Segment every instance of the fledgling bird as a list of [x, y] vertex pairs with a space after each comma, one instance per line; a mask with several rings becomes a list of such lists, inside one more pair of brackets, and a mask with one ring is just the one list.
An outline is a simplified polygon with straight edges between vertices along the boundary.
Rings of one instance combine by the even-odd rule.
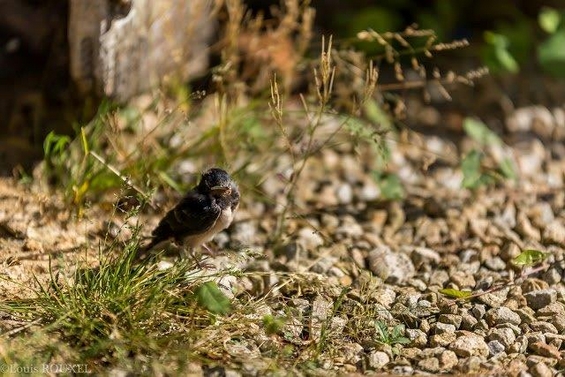
[[218, 168], [211, 168], [202, 174], [199, 184], [188, 192], [173, 209], [168, 212], [152, 232], [152, 241], [142, 249], [144, 253], [154, 248], [160, 243], [173, 239], [177, 243], [184, 246], [191, 255], [195, 247], [203, 246], [209, 251], [205, 243], [211, 241], [215, 235], [229, 226], [232, 222], [239, 204], [240, 194], [237, 185], [227, 172]]

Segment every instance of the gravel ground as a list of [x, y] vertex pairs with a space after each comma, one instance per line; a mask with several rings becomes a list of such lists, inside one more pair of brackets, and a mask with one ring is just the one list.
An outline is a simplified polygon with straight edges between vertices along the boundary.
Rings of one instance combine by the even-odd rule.
[[[515, 161], [519, 177], [473, 191], [461, 189], [463, 175], [457, 162], [458, 151], [468, 152], [474, 145], [463, 133], [452, 139], [428, 133], [415, 134], [407, 132], [389, 140], [391, 159], [385, 170], [398, 176], [405, 192], [404, 200], [384, 200], [383, 189], [370, 174], [376, 153], [366, 149], [352, 150], [347, 146], [324, 149], [310, 160], [300, 177], [293, 210], [289, 214], [282, 241], [276, 249], [265, 246], [276, 225], [276, 218], [287, 201], [285, 173], [290, 171], [290, 159], [280, 156], [276, 173], [262, 181], [260, 188], [275, 204], [244, 202], [232, 227], [216, 237], [216, 247], [245, 250], [235, 258], [232, 252], [209, 261], [225, 269], [229, 264], [256, 275], [225, 276], [220, 284], [231, 297], [268, 294], [280, 298], [278, 305], [266, 305], [258, 315], [287, 315], [284, 341], [297, 345], [324, 340], [333, 351], [321, 352], [322, 369], [346, 373], [374, 371], [398, 374], [476, 373], [481, 374], [553, 376], [565, 369], [565, 292], [564, 277], [565, 220], [563, 180], [565, 176], [565, 122], [563, 109], [542, 111], [538, 108], [519, 109], [507, 120], [505, 144], [482, 147], [488, 163], [496, 165], [504, 155]], [[47, 277], [47, 253], [68, 254], [77, 259], [96, 259], [95, 246], [107, 229], [109, 222], [73, 220], [54, 195], [37, 194], [8, 180], [0, 180], [0, 248], [4, 251], [0, 273], [25, 285], [32, 284], [33, 275]], [[248, 361], [245, 373], [259, 372], [269, 366], [260, 355], [282, 345], [260, 329], [248, 329], [248, 345], [225, 343], [227, 353]], [[512, 260], [527, 248], [549, 253], [545, 262], [532, 266], [517, 266]], [[405, 342], [383, 341], [375, 323], [402, 324]], [[3, 280], [0, 288], [4, 298], [26, 297], [28, 290]], [[458, 301], [439, 292], [448, 289], [472, 291], [474, 298]], [[87, 219], [105, 219], [109, 215], [96, 205], [88, 210]], [[88, 252], [74, 252], [75, 246], [89, 244]], [[146, 233], [159, 218], [148, 218]]]

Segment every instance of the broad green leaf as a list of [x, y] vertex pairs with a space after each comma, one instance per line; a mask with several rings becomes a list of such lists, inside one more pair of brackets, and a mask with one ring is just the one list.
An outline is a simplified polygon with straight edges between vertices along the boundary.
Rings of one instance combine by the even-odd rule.
[[487, 44], [485, 56], [490, 60], [489, 69], [491, 65], [496, 65], [496, 67], [491, 67], [501, 69], [513, 73], [519, 72], [519, 65], [513, 54], [509, 51], [510, 41], [506, 35], [495, 33], [487, 30], [484, 34], [484, 39]]
[[525, 266], [534, 265], [539, 263], [546, 259], [550, 255], [549, 253], [545, 253], [541, 251], [533, 249], [527, 249], [521, 253], [516, 257], [512, 260], [512, 264], [520, 266], [520, 265]]
[[557, 30], [562, 20], [562, 16], [559, 11], [553, 8], [547, 7], [543, 7], [538, 15], [538, 22], [541, 28], [547, 33], [552, 34]]
[[469, 188], [473, 189], [478, 187], [481, 183], [481, 179], [482, 175], [481, 170], [481, 160], [482, 158], [481, 153], [475, 150], [472, 150], [462, 159], [461, 164], [461, 168], [464, 176], [462, 184], [463, 188]]
[[558, 30], [539, 46], [538, 51], [538, 56], [540, 64], [546, 72], [556, 77], [565, 78], [565, 27]]
[[440, 289], [439, 292], [449, 297], [460, 299], [465, 299], [469, 298], [472, 294], [472, 292], [470, 291], [463, 291], [455, 289]]
[[385, 111], [373, 100], [367, 100], [364, 105], [364, 110], [367, 117], [370, 121], [380, 126], [384, 129], [389, 130], [393, 129], [393, 125], [389, 114]]
[[502, 141], [496, 133], [489, 129], [487, 125], [480, 121], [473, 118], [464, 118], [463, 127], [467, 135], [482, 145], [501, 145]]
[[230, 312], [231, 308], [230, 300], [221, 292], [215, 282], [207, 282], [197, 287], [195, 294], [198, 302], [202, 307], [215, 314], [227, 314]]
[[377, 182], [381, 192], [381, 194], [385, 199], [394, 200], [398, 200], [403, 198], [405, 194], [404, 189], [400, 180], [397, 175], [393, 174], [385, 174], [381, 175], [377, 178]]
[[500, 162], [499, 167], [500, 171], [505, 178], [511, 179], [515, 179], [519, 176], [518, 175], [516, 171], [514, 162], [509, 157], [505, 158]]

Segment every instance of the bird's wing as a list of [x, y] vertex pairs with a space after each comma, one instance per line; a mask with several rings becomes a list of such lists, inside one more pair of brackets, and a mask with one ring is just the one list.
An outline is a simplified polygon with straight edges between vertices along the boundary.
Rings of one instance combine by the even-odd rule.
[[155, 229], [152, 234], [155, 239], [162, 240], [172, 238], [180, 239], [191, 235], [203, 233], [214, 225], [220, 214], [221, 210], [218, 206], [213, 204], [211, 200], [206, 196], [198, 193], [189, 193], [171, 210], [168, 212]]

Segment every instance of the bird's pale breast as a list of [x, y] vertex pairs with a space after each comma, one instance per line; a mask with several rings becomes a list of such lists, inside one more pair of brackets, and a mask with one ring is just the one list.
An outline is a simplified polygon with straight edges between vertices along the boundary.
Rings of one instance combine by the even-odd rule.
[[213, 226], [203, 233], [189, 236], [184, 239], [184, 244], [190, 247], [197, 247], [207, 242], [211, 241], [216, 234], [225, 229], [230, 225], [233, 220], [235, 216], [235, 212], [229, 207], [223, 210]]

